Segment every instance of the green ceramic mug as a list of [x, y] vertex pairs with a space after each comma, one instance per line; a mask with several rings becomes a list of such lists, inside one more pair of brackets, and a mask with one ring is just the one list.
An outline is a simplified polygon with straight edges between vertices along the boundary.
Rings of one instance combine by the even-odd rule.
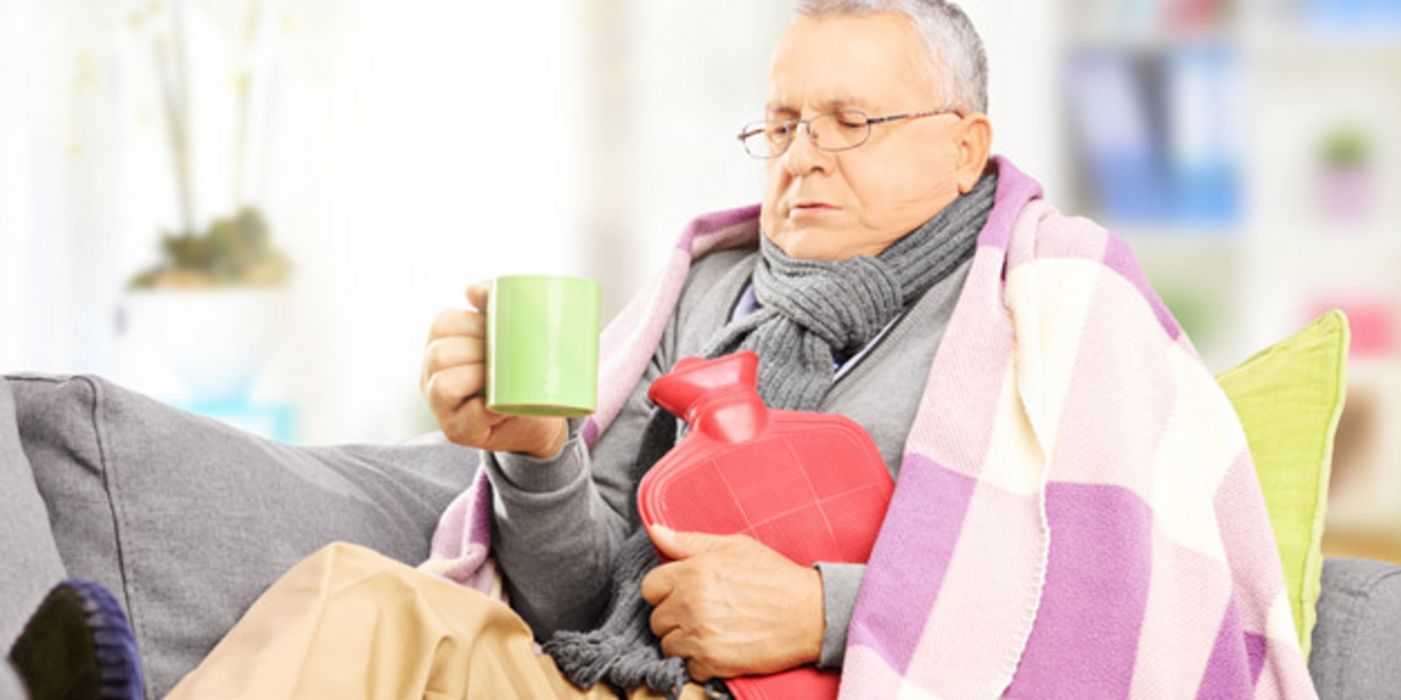
[[600, 286], [596, 281], [582, 277], [543, 275], [514, 275], [495, 278], [491, 286], [486, 313], [486, 366], [485, 395], [487, 409], [502, 414], [577, 417], [594, 412], [597, 392]]

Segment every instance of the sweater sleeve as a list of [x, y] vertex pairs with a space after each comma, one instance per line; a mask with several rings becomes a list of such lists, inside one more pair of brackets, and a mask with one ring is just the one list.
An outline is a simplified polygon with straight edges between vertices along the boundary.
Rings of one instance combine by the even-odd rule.
[[582, 420], [571, 421], [568, 440], [557, 456], [546, 460], [515, 453], [488, 453], [483, 462], [493, 486], [494, 554], [503, 573], [511, 604], [541, 640], [558, 630], [583, 630], [594, 626], [608, 601], [612, 559], [628, 533], [634, 462], [652, 410], [645, 391], [669, 366], [675, 331], [673, 317], [647, 369], [617, 417], [595, 443], [591, 454], [581, 437]]
[[859, 589], [866, 570], [865, 564], [819, 562], [815, 566], [819, 571], [822, 580], [825, 624], [820, 655], [817, 666], [824, 669], [838, 669], [842, 667], [848, 634], [848, 629]]

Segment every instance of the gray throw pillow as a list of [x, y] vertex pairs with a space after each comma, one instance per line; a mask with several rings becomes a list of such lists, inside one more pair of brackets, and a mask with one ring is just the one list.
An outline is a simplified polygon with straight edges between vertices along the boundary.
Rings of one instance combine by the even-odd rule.
[[9, 375], [20, 439], [45, 502], [60, 555], [70, 576], [94, 579], [112, 589], [127, 608], [143, 652], [150, 696], [160, 697], [199, 662], [264, 589], [294, 563], [332, 541], [341, 540], [369, 547], [412, 565], [426, 557], [429, 540], [442, 509], [470, 482], [479, 459], [478, 452], [441, 440], [384, 446], [294, 447], [259, 438], [207, 418], [181, 411], [95, 376]]
[[[20, 444], [16, 423], [14, 402], [8, 385], [0, 379], [0, 655], [7, 653], [29, 618], [52, 586], [66, 576], [49, 526], [48, 512], [35, 484], [33, 472]], [[9, 697], [0, 690], [0, 698]]]

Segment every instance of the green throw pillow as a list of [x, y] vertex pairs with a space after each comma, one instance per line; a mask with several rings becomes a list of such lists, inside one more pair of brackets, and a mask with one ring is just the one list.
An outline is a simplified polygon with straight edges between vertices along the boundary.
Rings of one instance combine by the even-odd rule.
[[1322, 569], [1321, 545], [1335, 432], [1346, 396], [1346, 365], [1349, 337], [1346, 315], [1334, 309], [1298, 333], [1267, 348], [1217, 378], [1242, 421], [1269, 513], [1285, 575], [1286, 587], [1299, 639], [1306, 658], [1310, 649]]

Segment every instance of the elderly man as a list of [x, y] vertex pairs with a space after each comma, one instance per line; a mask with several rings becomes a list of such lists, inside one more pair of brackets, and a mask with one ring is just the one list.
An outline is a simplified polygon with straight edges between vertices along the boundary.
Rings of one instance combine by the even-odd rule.
[[[687, 232], [659, 285], [629, 307], [605, 336], [605, 370], [599, 414], [589, 421], [494, 415], [483, 404], [483, 316], [475, 309], [447, 309], [431, 327], [421, 386], [447, 438], [482, 452], [479, 481], [443, 516], [431, 560], [416, 571], [362, 548], [333, 544], [277, 581], [172, 697], [614, 697], [616, 687], [631, 697], [725, 693], [724, 679], [811, 666], [844, 670], [843, 696], [1148, 695], [1312, 695], [1298, 647], [1270, 621], [1280, 576], [1235, 418], [1119, 242], [1086, 222], [1065, 219], [1039, 201], [1039, 188], [1004, 159], [991, 159], [985, 60], [979, 39], [962, 11], [940, 0], [805, 1], [772, 54], [764, 119], [741, 130], [742, 146], [766, 168], [762, 206], [703, 217]], [[846, 414], [869, 430], [898, 488], [870, 564], [799, 566], [751, 538], [641, 529], [631, 506], [640, 477], [676, 440], [676, 420], [647, 403], [646, 387], [682, 357], [755, 350], [760, 357], [759, 392], [772, 407]], [[1165, 477], [1152, 466], [1170, 457], [1185, 467]], [[485, 286], [466, 292], [471, 307], [485, 308]], [[1211, 511], [1214, 494], [1233, 503], [1230, 513]], [[508, 596], [510, 607], [457, 584]]]
[[[482, 406], [482, 317], [475, 311], [446, 310], [434, 326], [424, 373], [426, 395], [444, 430], [453, 440], [489, 451], [486, 466], [496, 489], [496, 552], [515, 608], [542, 639], [557, 631], [595, 626], [610, 593], [609, 578], [631, 524], [627, 517], [649, 422], [656, 413], [646, 400], [646, 387], [680, 357], [758, 348], [761, 356], [760, 392], [771, 406], [843, 413], [869, 429], [894, 475], [920, 393], [908, 378], [926, 374], [972, 259], [975, 240], [991, 210], [997, 175], [988, 169], [991, 128], [986, 113], [986, 62], [978, 38], [963, 12], [945, 3], [889, 3], [906, 11], [870, 12], [878, 3], [811, 3], [804, 4], [771, 56], [764, 121], [749, 125], [740, 134], [745, 150], [765, 166], [766, 179], [759, 225], [762, 245], [714, 253], [697, 261], [648, 370], [619, 415], [590, 451], [560, 418], [491, 417]], [[685, 658], [694, 679], [768, 673], [807, 663], [839, 668], [863, 567], [857, 564], [802, 568], [749, 538], [675, 534], [655, 544], [682, 561], [655, 569], [641, 583], [641, 595], [657, 607], [651, 625], [666, 656]], [[467, 291], [472, 306], [485, 309], [485, 285]]]
[[[765, 121], [744, 127], [742, 144], [766, 169], [766, 181], [759, 223], [763, 245], [710, 254], [695, 263], [665, 336], [622, 413], [589, 451], [581, 449], [581, 437], [558, 418], [491, 418], [481, 401], [482, 318], [474, 311], [446, 310], [434, 327], [424, 374], [426, 394], [447, 436], [490, 453], [486, 464], [498, 495], [496, 551], [515, 607], [539, 636], [593, 625], [607, 600], [615, 553], [628, 534], [629, 500], [636, 491], [635, 464], [652, 411], [644, 395], [649, 383], [681, 357], [755, 348], [761, 353], [760, 392], [772, 407], [842, 412], [870, 430], [894, 475], [920, 393], [909, 378], [926, 374], [971, 261], [975, 240], [991, 209], [997, 174], [987, 169], [992, 129], [986, 116], [986, 64], [978, 38], [962, 12], [941, 3], [909, 3], [918, 15], [901, 12], [851, 13], [840, 3], [808, 3], [781, 38], [770, 63]], [[656, 570], [642, 583], [642, 594], [658, 606], [653, 627], [667, 655], [685, 657], [696, 679], [771, 672], [807, 662], [839, 667], [863, 567], [844, 565], [801, 568], [746, 537], [706, 538], [680, 534], [662, 547], [698, 555]], [[485, 308], [485, 287], [478, 285], [467, 293], [472, 306]]]

